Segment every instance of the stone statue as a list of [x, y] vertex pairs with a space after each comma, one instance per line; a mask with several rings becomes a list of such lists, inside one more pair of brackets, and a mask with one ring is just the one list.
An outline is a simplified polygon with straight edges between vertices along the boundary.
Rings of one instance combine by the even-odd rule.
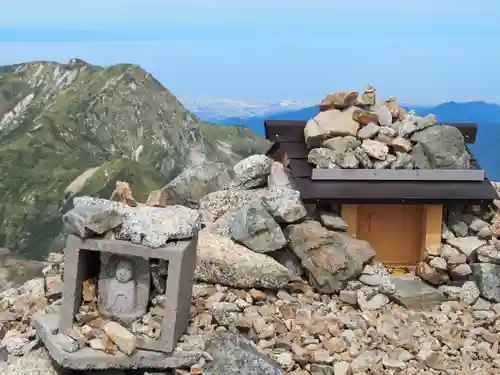
[[149, 259], [133, 256], [128, 257], [102, 252], [101, 253], [101, 264], [98, 285], [98, 310], [104, 316], [118, 321], [125, 325], [129, 325], [134, 321], [142, 316], [146, 313], [150, 295], [150, 270]]

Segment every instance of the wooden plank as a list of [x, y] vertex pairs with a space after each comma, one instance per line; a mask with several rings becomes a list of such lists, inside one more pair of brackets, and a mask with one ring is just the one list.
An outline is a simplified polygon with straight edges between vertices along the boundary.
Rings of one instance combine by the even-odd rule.
[[301, 159], [291, 159], [290, 157], [289, 163], [293, 178], [301, 178], [306, 177], [310, 179], [312, 172], [313, 168], [312, 165], [307, 162], [307, 160]]
[[368, 241], [376, 253], [376, 259], [387, 266], [395, 267], [402, 266], [415, 266], [422, 258], [423, 223], [422, 219], [423, 213], [423, 205], [417, 204], [402, 205], [400, 204], [364, 204], [358, 206], [358, 217], [357, 238]]
[[304, 137], [304, 129], [307, 121], [299, 120], [264, 120], [265, 132], [266, 138], [274, 142], [305, 142]]
[[[307, 177], [296, 177], [292, 168], [293, 180], [296, 189], [300, 191], [302, 199], [306, 203], [320, 202], [329, 203], [340, 203], [350, 204], [379, 201], [407, 203], [414, 202], [433, 203], [466, 201], [471, 204], [490, 203], [494, 200], [499, 198], [494, 188], [488, 180], [478, 182], [462, 181], [457, 182], [435, 181], [365, 181], [361, 183], [357, 181], [314, 181]], [[291, 160], [291, 165], [298, 160], [296, 160]]]
[[483, 170], [458, 170], [446, 169], [420, 170], [416, 169], [412, 170], [398, 169], [399, 170], [385, 169], [327, 169], [313, 168], [311, 178], [313, 180], [328, 180], [343, 181], [347, 180], [354, 181], [368, 181], [372, 180], [379, 181], [466, 181], [482, 181], [486, 178]]
[[[266, 138], [274, 142], [305, 142], [304, 137], [304, 130], [307, 120], [265, 120], [264, 122]], [[473, 123], [448, 122], [446, 123], [437, 123], [443, 125], [443, 124], [456, 127], [462, 134], [466, 143], [469, 144], [474, 144], [477, 133], [477, 124]]]
[[443, 214], [443, 205], [439, 204], [435, 204], [431, 205], [424, 205], [423, 224], [424, 237], [423, 242], [423, 248], [428, 252], [433, 255], [438, 254], [441, 247], [442, 232]]
[[344, 220], [348, 226], [348, 233], [355, 237], [356, 237], [358, 222], [358, 205], [356, 204], [346, 204], [341, 206], [341, 216]]
[[308, 158], [309, 150], [306, 146], [305, 142], [288, 142], [284, 143], [280, 143], [281, 147], [287, 154], [291, 159], [306, 159]]

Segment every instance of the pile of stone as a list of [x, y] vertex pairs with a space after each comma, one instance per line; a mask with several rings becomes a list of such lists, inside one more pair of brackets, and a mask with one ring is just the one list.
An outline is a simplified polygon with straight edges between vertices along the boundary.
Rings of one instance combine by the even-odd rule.
[[[66, 229], [83, 237], [97, 236], [122, 239], [154, 247], [189, 236], [199, 229], [197, 253], [198, 257], [189, 326], [176, 351], [198, 351], [199, 355], [191, 361], [178, 361], [176, 374], [187, 374], [202, 367], [205, 375], [225, 375], [240, 367], [243, 374], [254, 374], [253, 363], [259, 363], [259, 371], [275, 375], [287, 373], [306, 375], [382, 373], [437, 374], [452, 370], [458, 374], [473, 371], [485, 374], [499, 368], [500, 305], [485, 292], [479, 292], [475, 281], [466, 281], [453, 289], [441, 290], [430, 286], [414, 275], [395, 275], [374, 259], [375, 253], [368, 243], [346, 234], [347, 226], [337, 214], [313, 205], [305, 206], [291, 184], [283, 165], [262, 155], [252, 155], [223, 175], [219, 166], [196, 167], [186, 171], [170, 184], [165, 194], [156, 191], [156, 203], [143, 204], [131, 199], [131, 193], [115, 194], [113, 200], [82, 197], [75, 199], [75, 209], [65, 216]], [[19, 356], [30, 352], [39, 344], [29, 318], [35, 310], [57, 312], [60, 306], [62, 257], [55, 254], [50, 257], [55, 262], [44, 270], [45, 277], [0, 294], [0, 314], [6, 314], [0, 322], [0, 351]], [[60, 346], [71, 352], [86, 346], [112, 354], [117, 352], [132, 353], [133, 343], [140, 337], [154, 339], [159, 333], [157, 324], [164, 299], [158, 290], [150, 302], [149, 311], [127, 327], [110, 322], [95, 314], [97, 287], [95, 279], [84, 282], [82, 308], [77, 315], [77, 323], [72, 332], [60, 332]], [[467, 237], [457, 237], [455, 232], [462, 224], [448, 222], [449, 232], [453, 231], [456, 239], [485, 235], [486, 230], [475, 222]], [[440, 254], [428, 255], [447, 261], [447, 270], [458, 270], [449, 266], [444, 245]], [[152, 267], [159, 276], [166, 276], [162, 266], [153, 262]], [[494, 244], [495, 222], [492, 218], [489, 225], [492, 234], [487, 241]], [[486, 221], [485, 211], [464, 211]]]
[[499, 202], [495, 202], [495, 206], [489, 207], [474, 206], [470, 207], [447, 207], [444, 220], [441, 246], [427, 249], [427, 260], [419, 264], [416, 270], [417, 275], [432, 285], [438, 286], [450, 297], [457, 297], [460, 288], [453, 284], [462, 284], [467, 281], [473, 281], [478, 287], [472, 292], [494, 302], [500, 302], [500, 219]]
[[[231, 180], [226, 181], [220, 189], [204, 196], [200, 201], [198, 209], [177, 205], [167, 205], [162, 192], [152, 192], [158, 199], [148, 199], [149, 203], [141, 204], [134, 199], [129, 184], [120, 181], [110, 200], [81, 196], [74, 199], [74, 208], [62, 217], [67, 231], [82, 238], [97, 237], [127, 241], [155, 248], [162, 246], [171, 241], [189, 239], [199, 230], [198, 261], [195, 277], [201, 281], [241, 288], [287, 288], [295, 290], [304, 286], [303, 275], [316, 290], [325, 293], [339, 292], [352, 280], [360, 275], [364, 266], [372, 260], [374, 253], [368, 243], [354, 238], [342, 231], [327, 230], [319, 221], [317, 211], [308, 213], [300, 198], [299, 192], [293, 189], [282, 164], [273, 161], [264, 155], [253, 155], [234, 166]], [[150, 296], [147, 313], [129, 325], [106, 319], [99, 312], [105, 300], [98, 303], [98, 282], [94, 279], [85, 280], [83, 287], [82, 304], [76, 318], [76, 323], [71, 331], [58, 333], [58, 341], [63, 350], [73, 352], [86, 346], [112, 354], [119, 350], [128, 355], [134, 354], [138, 339], [157, 339], [161, 333], [161, 304], [165, 299], [165, 290], [158, 290], [157, 285], [166, 285], [154, 279], [167, 276], [166, 268], [152, 262], [151, 273], [154, 293]], [[360, 292], [355, 293], [366, 306], [377, 301], [388, 303], [388, 297], [376, 291], [364, 294]], [[328, 215], [324, 214], [323, 221], [328, 223]]]
[[62, 218], [66, 232], [76, 235], [83, 239], [96, 236], [111, 239], [125, 240], [153, 248], [164, 246], [167, 242], [192, 238], [197, 232], [199, 228], [199, 214], [197, 210], [179, 205], [166, 205], [163, 190], [151, 192], [145, 204], [138, 203], [132, 196], [130, 184], [118, 180], [116, 188], [110, 199], [95, 198], [86, 196], [74, 198], [73, 202], [74, 208], [67, 212]]
[[457, 128], [446, 125], [436, 125], [436, 118], [433, 114], [426, 117], [417, 116], [414, 111], [408, 112], [399, 106], [395, 97], [384, 100], [377, 100], [375, 87], [368, 87], [361, 96], [355, 91], [336, 92], [329, 95], [322, 101], [319, 114], [307, 122], [304, 132], [306, 142], [309, 149], [308, 161], [318, 168], [332, 169], [339, 168], [349, 169], [362, 168], [387, 169], [468, 169], [470, 165], [470, 157], [466, 149], [463, 137]]

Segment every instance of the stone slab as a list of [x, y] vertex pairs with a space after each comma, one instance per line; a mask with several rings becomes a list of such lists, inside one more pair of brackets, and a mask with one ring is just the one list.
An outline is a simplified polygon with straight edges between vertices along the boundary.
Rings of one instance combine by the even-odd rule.
[[382, 180], [391, 181], [484, 181], [485, 177], [485, 170], [451, 170], [438, 169], [430, 170], [408, 170], [400, 169], [396, 170], [388, 169], [324, 169], [316, 168], [312, 170], [311, 180], [346, 180], [357, 181], [374, 180], [378, 181]]
[[58, 346], [53, 338], [58, 331], [59, 314], [49, 314], [37, 313], [33, 318], [37, 334], [44, 344], [54, 361], [58, 363], [61, 367], [72, 370], [100, 370], [117, 369], [121, 370], [130, 369], [155, 369], [162, 370], [171, 368], [188, 367], [198, 362], [202, 355], [202, 351], [191, 352], [176, 350], [170, 354], [141, 350], [137, 350], [132, 356], [128, 356], [118, 351], [115, 356], [87, 347], [72, 353], [68, 353], [64, 351]]
[[437, 289], [426, 284], [421, 280], [411, 275], [392, 275], [390, 280], [394, 283], [396, 291], [394, 295], [388, 296], [394, 301], [412, 310], [423, 310], [441, 304], [446, 299], [443, 293]]

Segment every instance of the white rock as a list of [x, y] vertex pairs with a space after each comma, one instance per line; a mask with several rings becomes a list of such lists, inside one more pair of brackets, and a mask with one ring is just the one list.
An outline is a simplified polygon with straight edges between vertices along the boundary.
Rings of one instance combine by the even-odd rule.
[[339, 361], [341, 362], [336, 362], [333, 367], [334, 367], [334, 375], [349, 375], [351, 372], [349, 363], [345, 361]]
[[103, 329], [106, 334], [117, 346], [124, 354], [130, 355], [134, 352], [137, 346], [137, 337], [124, 327], [118, 323], [111, 321], [104, 325]]
[[446, 260], [440, 257], [436, 257], [432, 259], [431, 259], [429, 263], [429, 265], [436, 269], [446, 271], [447, 269], [447, 264]]
[[466, 281], [461, 288], [460, 294], [460, 298], [462, 302], [466, 305], [472, 305], [476, 302], [480, 295], [480, 292], [476, 284], [472, 281]]
[[385, 144], [381, 142], [374, 140], [367, 139], [363, 141], [361, 146], [364, 151], [370, 156], [376, 159], [381, 160], [385, 160], [388, 154], [389, 150], [388, 146]]
[[70, 337], [66, 335], [60, 333], [53, 336], [53, 339], [57, 346], [67, 353], [72, 353], [76, 352], [79, 348], [77, 342]]

